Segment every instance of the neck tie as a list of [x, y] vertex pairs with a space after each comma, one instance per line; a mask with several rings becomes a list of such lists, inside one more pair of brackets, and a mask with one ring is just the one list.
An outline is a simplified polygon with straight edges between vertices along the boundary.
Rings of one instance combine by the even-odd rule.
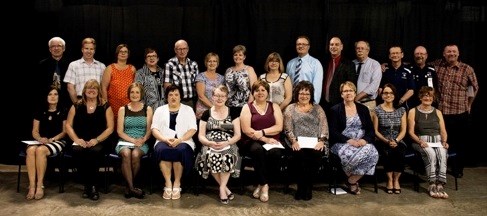
[[293, 82], [295, 86], [299, 80], [299, 73], [301, 69], [302, 61], [302, 59], [300, 58], [298, 58], [298, 61], [295, 68], [295, 72]]
[[362, 65], [364, 63], [360, 62], [359, 61], [356, 73], [357, 76], [359, 76], [361, 71]]
[[59, 65], [57, 60], [56, 62], [56, 66], [53, 76], [53, 85], [54, 85], [58, 88], [60, 89], [61, 88], [60, 84], [61, 80], [60, 79], [60, 70]]
[[327, 73], [325, 91], [325, 98], [329, 103], [329, 89], [331, 82], [333, 78], [334, 73], [336, 66], [335, 59], [332, 59], [331, 62], [332, 62], [329, 66]]

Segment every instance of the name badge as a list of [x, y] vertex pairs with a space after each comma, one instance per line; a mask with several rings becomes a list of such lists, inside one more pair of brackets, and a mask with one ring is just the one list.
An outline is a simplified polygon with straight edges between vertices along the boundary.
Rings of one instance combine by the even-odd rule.
[[432, 79], [431, 77], [427, 79], [428, 87], [434, 87], [433, 84], [433, 77]]

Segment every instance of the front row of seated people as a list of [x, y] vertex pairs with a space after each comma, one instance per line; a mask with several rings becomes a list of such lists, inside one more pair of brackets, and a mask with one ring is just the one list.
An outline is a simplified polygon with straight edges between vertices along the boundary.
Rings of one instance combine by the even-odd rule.
[[[225, 105], [230, 91], [223, 85], [216, 87], [212, 93], [213, 106], [201, 115], [198, 137], [203, 146], [195, 165], [205, 179], [210, 173], [218, 184], [220, 202], [226, 204], [235, 197], [227, 186], [230, 176], [238, 177], [240, 169], [240, 152], [252, 158], [258, 185], [252, 193], [253, 197], [263, 202], [269, 201], [269, 177], [288, 150], [292, 152], [292, 161], [297, 169], [297, 189], [295, 199], [310, 200], [312, 196], [312, 180], [322, 157], [328, 155], [328, 150], [339, 158], [347, 179], [348, 192], [359, 195], [361, 191], [358, 182], [362, 176], [374, 174], [379, 155], [373, 144], [377, 137], [379, 150], [385, 152], [385, 167], [388, 178], [386, 193], [400, 193], [399, 177], [404, 168], [405, 109], [396, 109], [392, 106], [395, 90], [394, 86], [386, 84], [382, 93], [384, 103], [378, 106], [371, 117], [367, 107], [354, 101], [357, 87], [351, 82], [345, 82], [339, 87], [343, 102], [332, 107], [329, 120], [321, 107], [313, 99], [314, 87], [309, 81], [302, 81], [295, 86], [293, 93], [294, 102], [286, 108], [283, 115], [278, 105], [267, 101], [269, 94], [269, 84], [263, 81], [256, 81], [250, 90], [254, 100], [244, 105], [240, 114]], [[140, 158], [149, 152], [148, 141], [151, 135], [155, 138], [154, 153], [165, 181], [162, 197], [166, 199], [179, 199], [181, 195], [181, 178], [193, 168], [195, 144], [192, 138], [197, 130], [196, 117], [192, 108], [181, 103], [181, 89], [174, 85], [168, 86], [165, 92], [168, 104], [159, 107], [154, 111], [140, 101], [144, 96], [143, 86], [133, 82], [126, 92], [131, 102], [119, 109], [117, 131], [120, 140], [134, 144], [134, 146], [123, 145], [119, 142], [114, 151], [122, 157], [122, 172], [126, 182], [125, 197], [143, 198], [145, 193], [135, 185], [134, 181], [140, 168]], [[101, 97], [99, 83], [95, 80], [90, 80], [84, 85], [82, 99], [70, 108], [67, 117], [58, 107], [59, 98], [58, 89], [51, 88], [47, 97], [47, 106], [34, 117], [32, 136], [43, 145], [28, 145], [26, 161], [29, 179], [28, 199], [41, 199], [44, 195], [43, 179], [47, 164], [47, 156], [59, 154], [65, 149], [67, 136], [73, 141], [72, 154], [78, 165], [78, 169], [84, 189], [81, 197], [98, 200], [100, 196], [97, 189], [97, 176], [105, 153], [104, 148], [114, 148], [109, 142], [109, 138], [114, 129], [113, 111]], [[421, 104], [409, 111], [407, 125], [413, 148], [421, 153], [427, 172], [430, 196], [437, 198], [448, 198], [443, 188], [446, 181], [447, 136], [441, 112], [430, 105], [434, 99], [434, 89], [424, 86], [419, 93]], [[314, 146], [303, 148], [305, 138], [316, 138]], [[284, 148], [264, 149], [264, 143], [276, 147], [283, 144]], [[430, 147], [429, 143], [440, 142], [443, 147]], [[281, 137], [283, 130], [285, 137]]]

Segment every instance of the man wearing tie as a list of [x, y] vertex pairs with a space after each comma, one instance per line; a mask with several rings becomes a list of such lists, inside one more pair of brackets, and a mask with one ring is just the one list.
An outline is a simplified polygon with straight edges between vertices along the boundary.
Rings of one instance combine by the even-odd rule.
[[357, 59], [353, 60], [354, 65], [357, 69], [358, 78], [357, 83], [357, 94], [354, 100], [367, 106], [371, 112], [375, 109], [376, 105], [375, 99], [376, 99], [378, 92], [379, 85], [382, 78], [382, 74], [381, 67], [378, 61], [368, 57], [370, 50], [370, 44], [366, 41], [359, 41], [355, 43], [355, 48]]
[[319, 103], [321, 98], [323, 75], [323, 68], [319, 60], [309, 55], [310, 43], [310, 39], [306, 36], [299, 36], [296, 41], [296, 50], [299, 56], [292, 59], [287, 63], [286, 72], [292, 80], [294, 86], [300, 81], [305, 80], [311, 82], [313, 85], [315, 90], [314, 95], [314, 99], [316, 103]]

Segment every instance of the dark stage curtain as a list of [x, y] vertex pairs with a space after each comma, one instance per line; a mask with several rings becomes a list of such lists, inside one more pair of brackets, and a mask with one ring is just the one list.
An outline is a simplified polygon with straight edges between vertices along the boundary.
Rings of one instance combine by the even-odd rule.
[[[114, 52], [117, 45], [126, 42], [131, 50], [130, 61], [139, 69], [143, 63], [143, 49], [151, 46], [158, 50], [161, 66], [174, 55], [173, 47], [176, 40], [186, 39], [190, 45], [189, 58], [198, 61], [201, 71], [205, 70], [203, 59], [207, 52], [215, 52], [220, 55], [221, 61], [219, 68], [220, 73], [233, 64], [232, 49], [237, 44], [244, 44], [248, 49], [246, 63], [253, 66], [258, 74], [264, 73], [263, 65], [268, 54], [275, 51], [281, 54], [285, 62], [296, 56], [294, 43], [297, 36], [306, 34], [311, 40], [310, 54], [323, 61], [328, 53], [327, 43], [332, 36], [340, 36], [344, 44], [344, 54], [351, 59], [355, 58], [353, 46], [354, 42], [361, 39], [368, 40], [371, 45], [370, 56], [380, 62], [387, 62], [388, 48], [395, 43], [401, 45], [405, 53], [404, 61], [412, 62], [414, 48], [418, 45], [424, 45], [428, 49], [430, 61], [440, 57], [444, 46], [448, 43], [457, 43], [460, 48], [460, 59], [474, 67], [481, 87], [485, 69], [481, 59], [484, 55], [486, 34], [481, 31], [485, 24], [486, 3], [483, 1], [457, 0], [284, 0], [279, 1], [265, 0], [33, 0], [22, 2], [24, 19], [31, 19], [19, 24], [31, 39], [23, 42], [22, 56], [29, 58], [11, 59], [21, 65], [30, 73], [35, 73], [35, 66], [39, 60], [49, 55], [47, 43], [51, 37], [59, 36], [65, 39], [67, 43], [66, 55], [71, 59], [81, 58], [81, 40], [86, 37], [94, 37], [97, 41], [97, 48], [95, 58], [108, 65], [114, 61]], [[13, 143], [23, 137], [29, 137], [32, 125], [31, 114], [18, 109], [14, 111], [18, 119], [9, 142]], [[28, 106], [27, 110], [33, 109], [37, 105], [29, 103], [31, 95], [27, 92], [15, 96], [20, 106]], [[15, 162], [15, 148], [9, 147], [2, 152], [4, 163]], [[35, 82], [24, 73], [15, 73], [27, 86]], [[483, 95], [479, 91], [473, 111], [473, 116], [478, 115], [480, 108], [478, 104]], [[480, 123], [479, 118], [473, 118], [474, 124]]]

